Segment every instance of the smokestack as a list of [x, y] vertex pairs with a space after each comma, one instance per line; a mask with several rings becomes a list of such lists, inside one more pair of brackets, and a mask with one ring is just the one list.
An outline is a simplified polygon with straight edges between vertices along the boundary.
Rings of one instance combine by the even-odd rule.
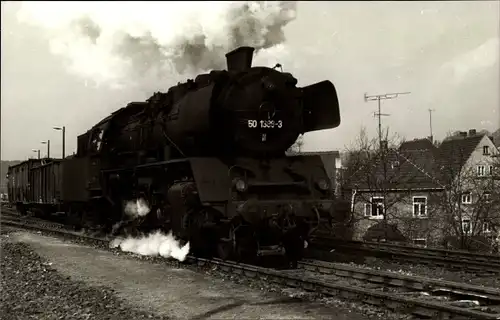
[[250, 69], [252, 65], [253, 53], [255, 49], [252, 47], [242, 46], [226, 54], [227, 70], [231, 72], [242, 72]]

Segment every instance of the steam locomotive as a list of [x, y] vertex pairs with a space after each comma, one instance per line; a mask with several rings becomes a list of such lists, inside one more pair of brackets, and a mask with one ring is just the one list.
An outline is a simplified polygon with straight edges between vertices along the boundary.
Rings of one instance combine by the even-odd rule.
[[[53, 159], [44, 164], [32, 162], [26, 169], [25, 184], [10, 181], [9, 189], [20, 211], [37, 210], [44, 213], [63, 212], [77, 225], [84, 223], [108, 228], [128, 220], [123, 211], [127, 202], [142, 198], [151, 210], [140, 222], [140, 227], [171, 229], [176, 237], [190, 242], [191, 252], [197, 255], [252, 260], [261, 255], [284, 253], [293, 265], [302, 255], [307, 244], [308, 235], [319, 227], [331, 224], [332, 218], [341, 214], [320, 156], [301, 156], [287, 157], [285, 153], [302, 133], [336, 127], [340, 125], [339, 103], [334, 85], [328, 80], [304, 87], [297, 87], [297, 79], [288, 73], [265, 67], [252, 67], [253, 47], [241, 47], [226, 54], [227, 70], [212, 71], [172, 87], [165, 93], [157, 92], [145, 102], [132, 102], [112, 114], [78, 137], [77, 154], [62, 160]], [[15, 177], [14, 167], [8, 173]]]

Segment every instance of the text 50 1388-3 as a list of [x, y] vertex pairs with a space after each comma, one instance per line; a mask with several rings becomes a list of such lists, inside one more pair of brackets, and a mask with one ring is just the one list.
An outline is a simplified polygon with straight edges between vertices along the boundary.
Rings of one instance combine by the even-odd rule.
[[282, 128], [283, 124], [282, 120], [259, 120], [261, 121], [255, 120], [248, 120], [248, 127], [251, 128], [264, 128], [266, 129], [271, 128], [269, 129], [278, 128]]

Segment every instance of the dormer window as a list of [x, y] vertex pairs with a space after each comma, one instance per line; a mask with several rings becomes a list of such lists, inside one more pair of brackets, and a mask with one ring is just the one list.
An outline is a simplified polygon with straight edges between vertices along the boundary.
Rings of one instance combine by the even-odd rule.
[[483, 155], [490, 155], [489, 146], [483, 146]]

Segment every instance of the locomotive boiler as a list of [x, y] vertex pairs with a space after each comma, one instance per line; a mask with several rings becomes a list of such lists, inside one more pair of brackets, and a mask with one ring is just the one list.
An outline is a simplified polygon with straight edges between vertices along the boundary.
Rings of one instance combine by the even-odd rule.
[[104, 119], [78, 138], [77, 155], [64, 160], [63, 173], [72, 186], [65, 199], [61, 200], [72, 214], [84, 220], [109, 227], [117, 222], [131, 220], [123, 213], [126, 203], [141, 198], [149, 205], [150, 213], [139, 219], [142, 227], [171, 229], [177, 237], [190, 242], [193, 254], [252, 260], [258, 256], [270, 253], [285, 252], [292, 264], [300, 258], [309, 234], [322, 225], [327, 225], [336, 214], [337, 201], [332, 192], [324, 166], [319, 156], [301, 156], [287, 157], [285, 153], [302, 133], [337, 127], [340, 123], [339, 105], [335, 86], [328, 80], [304, 87], [297, 87], [297, 80], [292, 74], [265, 67], [252, 67], [253, 47], [241, 47], [226, 54], [227, 70], [215, 70], [169, 88], [166, 93], [158, 92], [144, 102], [133, 102]]

